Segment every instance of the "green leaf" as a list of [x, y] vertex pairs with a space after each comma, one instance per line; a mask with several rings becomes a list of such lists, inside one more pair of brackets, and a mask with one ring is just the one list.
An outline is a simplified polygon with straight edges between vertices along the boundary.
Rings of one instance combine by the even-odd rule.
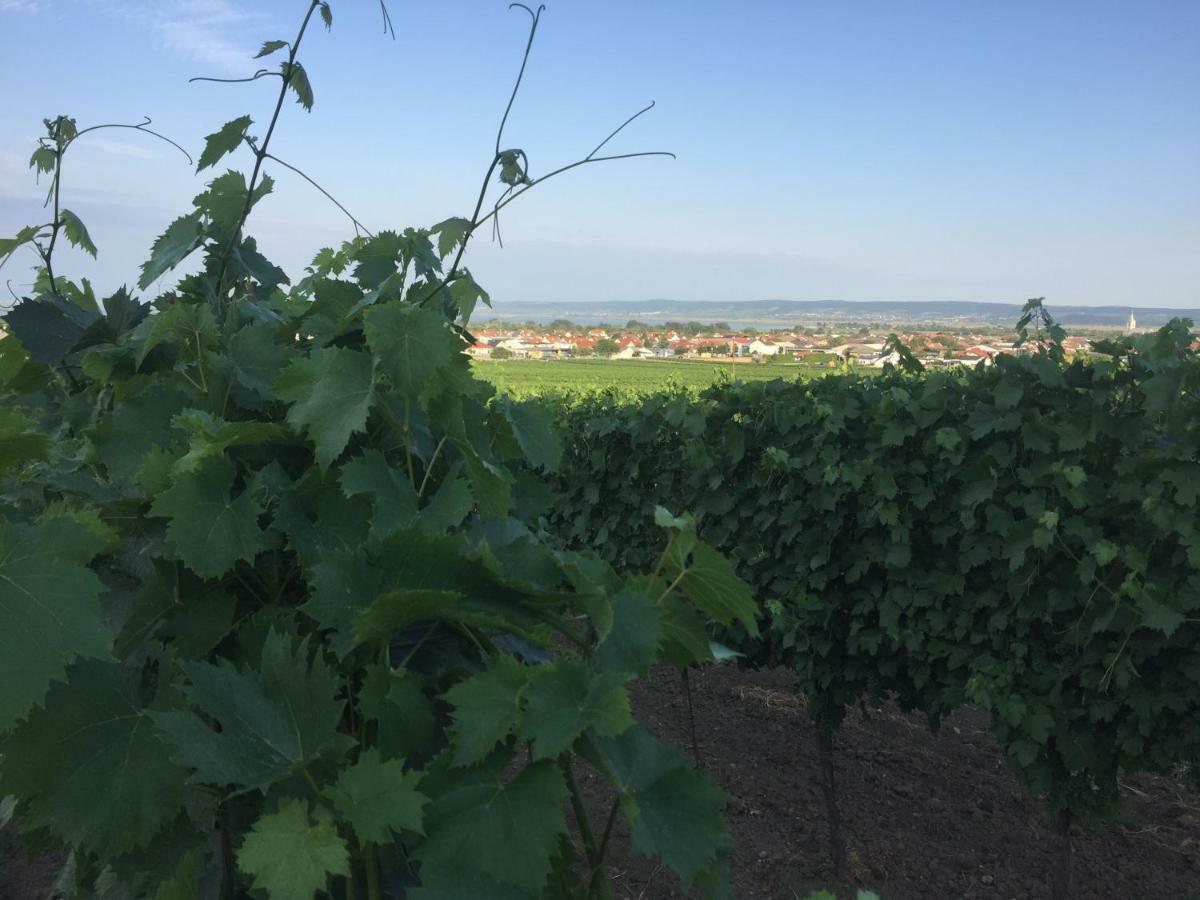
[[200, 243], [203, 235], [201, 213], [197, 211], [176, 219], [155, 242], [152, 248], [150, 259], [141, 266], [142, 273], [138, 283], [140, 288], [145, 289], [158, 278], [173, 268], [191, 253]]
[[[241, 221], [247, 198], [248, 188], [244, 174], [234, 170], [228, 170], [208, 183], [206, 191], [196, 196], [193, 201], [197, 207], [207, 213], [211, 223], [209, 228], [210, 236], [217, 236], [223, 241], [231, 240], [237, 225]], [[256, 200], [261, 196], [256, 192]]]
[[1181, 613], [1163, 603], [1148, 597], [1142, 604], [1142, 627], [1159, 631], [1167, 637], [1171, 636], [1185, 620], [1185, 616]]
[[524, 151], [517, 149], [503, 150], [499, 155], [500, 170], [499, 179], [502, 183], [513, 187], [530, 183], [525, 167], [527, 163]]
[[474, 279], [470, 272], [464, 269], [454, 280], [449, 283], [449, 291], [460, 317], [464, 323], [470, 320], [478, 303], [482, 301], [487, 306], [491, 307], [490, 296]]
[[330, 466], [345, 448], [352, 434], [364, 430], [371, 402], [374, 379], [374, 364], [369, 354], [340, 348], [325, 348], [313, 351], [310, 357], [293, 361], [274, 384], [274, 392], [279, 398], [292, 403], [287, 413], [287, 420], [298, 429], [303, 429], [315, 444], [317, 460], [323, 468]]
[[295, 92], [297, 101], [307, 111], [311, 112], [314, 100], [312, 88], [306, 72], [302, 65], [298, 62], [289, 63], [284, 61], [281, 65], [281, 70], [290, 88]]
[[43, 145], [34, 150], [30, 158], [28, 167], [36, 170], [38, 174], [47, 174], [53, 172], [57, 163], [57, 156], [54, 149], [49, 146]]
[[221, 726], [220, 733], [193, 713], [178, 711], [153, 713], [156, 723], [172, 739], [175, 760], [196, 770], [192, 780], [215, 785], [237, 785], [264, 790], [314, 760], [335, 742], [344, 704], [338, 697], [341, 687], [338, 673], [326, 664], [319, 652], [311, 660], [306, 640], [295, 647], [291, 636], [272, 630], [265, 639], [259, 669], [237, 670], [227, 663], [220, 665], [189, 661], [181, 664], [191, 683], [185, 690], [188, 701]]
[[136, 330], [134, 337], [142, 339], [137, 349], [136, 364], [139, 368], [154, 348], [165, 342], [171, 342], [181, 347], [185, 358], [196, 359], [201, 351], [215, 343], [218, 336], [218, 327], [211, 307], [205, 303], [172, 302], [156, 314], [145, 319]]
[[433, 705], [424, 691], [422, 677], [404, 669], [393, 670], [387, 663], [367, 667], [360, 696], [361, 711], [364, 716], [376, 722], [377, 745], [384, 756], [405, 758], [411, 763], [426, 759], [434, 752], [436, 743], [441, 736]]
[[51, 440], [15, 408], [0, 408], [0, 475], [19, 470], [29, 463], [44, 459], [51, 446]]
[[562, 807], [568, 793], [561, 774], [551, 762], [538, 762], [524, 768], [514, 779], [506, 780], [502, 771], [493, 766], [462, 775], [451, 789], [435, 799], [426, 818], [428, 837], [413, 853], [422, 863], [422, 872], [440, 873], [476, 871], [504, 885], [515, 886], [534, 898], [542, 895], [560, 837], [567, 832]]
[[156, 498], [148, 515], [170, 518], [166, 535], [174, 544], [180, 559], [200, 577], [214, 578], [225, 574], [239, 560], [250, 561], [265, 547], [264, 534], [257, 521], [263, 510], [251, 491], [245, 489], [235, 498], [232, 493], [235, 471], [234, 464], [224, 457], [204, 459], [194, 471], [181, 474], [173, 484]]
[[1105, 566], [1118, 556], [1120, 551], [1118, 546], [1107, 540], [1099, 540], [1089, 547], [1089, 551], [1100, 566]]
[[289, 45], [287, 41], [283, 40], [271, 40], [263, 43], [261, 49], [253, 58], [257, 59], [268, 56]]
[[354, 765], [342, 770], [336, 784], [324, 792], [354, 830], [360, 842], [385, 843], [405, 830], [423, 835], [424, 806], [430, 801], [417, 790], [422, 775], [417, 772], [406, 772], [404, 762], [395, 759], [384, 761], [376, 748], [367, 749]]
[[537, 400], [515, 401], [508, 395], [503, 395], [497, 402], [510, 426], [517, 441], [528, 460], [534, 467], [552, 472], [561, 464], [563, 453], [562, 441], [554, 426], [551, 410], [543, 403]]
[[112, 412], [97, 423], [90, 436], [94, 451], [94, 459], [105, 467], [108, 476], [113, 482], [126, 483], [133, 481], [147, 456], [157, 448], [164, 449], [171, 446], [174, 433], [171, 423], [176, 415], [189, 405], [189, 398], [176, 388], [160, 383], [149, 382], [125, 395], [120, 403], [114, 405]]
[[319, 808], [314, 818], [310, 813], [308, 801], [293, 798], [282, 800], [277, 811], [258, 817], [237, 853], [238, 869], [252, 877], [252, 888], [266, 892], [268, 900], [306, 900], [326, 891], [330, 875], [348, 876], [350, 872], [349, 852], [329, 814]]
[[52, 680], [63, 680], [68, 664], [78, 658], [109, 658], [111, 638], [102, 621], [99, 599], [104, 589], [98, 578], [85, 567], [101, 544], [86, 528], [68, 518], [55, 518], [38, 525], [0, 524], [0, 733], [42, 700]]
[[408, 625], [440, 618], [444, 612], [454, 607], [464, 596], [458, 591], [434, 589], [405, 589], [387, 591], [379, 596], [354, 619], [354, 631], [358, 642], [362, 643], [386, 638]]
[[97, 249], [83, 223], [76, 214], [65, 208], [60, 210], [60, 220], [63, 226], [65, 236], [69, 243], [96, 258], [97, 254]]
[[420, 527], [430, 533], [440, 533], [458, 527], [470, 513], [474, 506], [474, 498], [468, 482], [459, 476], [445, 478], [442, 482], [426, 507], [421, 510], [419, 522]]
[[654, 738], [642, 726], [635, 726], [616, 738], [596, 741], [601, 758], [615, 779], [624, 811], [631, 824], [633, 850], [646, 855], [657, 855], [687, 883], [714, 869], [732, 844], [720, 814], [726, 797], [701, 774], [691, 769], [675, 748]]
[[735, 620], [740, 621], [750, 634], [756, 636], [758, 632], [756, 621], [758, 611], [749, 587], [734, 572], [732, 567], [726, 558], [703, 542], [697, 542], [693, 549], [690, 563], [678, 585], [691, 601], [719, 623], [728, 625]]
[[471, 222], [463, 217], [452, 217], [441, 222], [430, 228], [430, 233], [438, 236], [438, 254], [444, 258], [467, 238], [470, 232]]
[[100, 318], [96, 312], [84, 310], [62, 295], [47, 295], [33, 299], [28, 299], [16, 305], [4, 318], [6, 328], [17, 338], [33, 361], [57, 365], [73, 351], [87, 332]]
[[254, 324], [241, 329], [228, 341], [228, 355], [233, 367], [234, 376], [244, 387], [262, 394], [268, 394], [279, 373], [296, 354], [294, 343], [290, 338], [287, 344], [276, 340], [277, 327], [266, 324]]
[[431, 396], [444, 386], [452, 364], [461, 356], [465, 345], [449, 330], [442, 316], [430, 310], [397, 302], [390, 302], [371, 307], [365, 314], [365, 331], [369, 345], [396, 393], [410, 401], [421, 401]]
[[291, 441], [289, 434], [283, 427], [274, 423], [253, 421], [228, 422], [200, 410], [193, 409], [176, 416], [172, 424], [175, 429], [185, 431], [188, 436], [189, 451], [174, 464], [175, 474], [193, 472], [204, 460], [223, 455], [228, 448], [238, 446], [259, 446], [275, 443], [286, 443]]
[[375, 512], [372, 522], [372, 535], [377, 538], [386, 537], [402, 527], [411, 525], [417, 514], [417, 498], [416, 493], [406, 473], [391, 465], [378, 449], [370, 449], [342, 465], [340, 480], [345, 494], [349, 497], [366, 494], [372, 499]]
[[[290, 280], [284, 271], [269, 260], [258, 251], [255, 239], [247, 236], [239, 245], [234, 247], [231, 256], [239, 269], [259, 284], [267, 288], [272, 288], [282, 284], [289, 284]], [[269, 176], [263, 176], [260, 187], [270, 182]], [[256, 189], [256, 197], [260, 197], [267, 192]]]
[[[353, 274], [361, 287], [369, 289], [377, 289], [399, 273], [399, 260], [405, 241], [397, 232], [388, 230], [379, 233], [365, 240], [353, 255], [357, 263]], [[400, 285], [396, 283], [388, 290], [393, 290]]]
[[[239, 148], [252, 122], [251, 116], [245, 115], [226, 122], [219, 130], [205, 137], [205, 146], [197, 165], [197, 172], [214, 165], [223, 157]], [[284, 42], [269, 42], [264, 45], [264, 51], [269, 52], [266, 47], [276, 43], [282, 46]], [[258, 56], [267, 55], [263, 51]]]
[[597, 660], [605, 670], [639, 675], [643, 675], [654, 661], [664, 634], [660, 618], [660, 610], [649, 597], [642, 593], [627, 589], [611, 596], [612, 614], [612, 626], [597, 648]]
[[525, 690], [527, 706], [519, 736], [533, 743], [534, 759], [554, 757], [570, 749], [580, 734], [589, 729], [606, 736], [614, 736], [634, 725], [624, 684], [628, 676], [624, 673], [595, 673], [578, 663], [562, 661], [537, 667]]
[[334, 631], [329, 640], [330, 647], [341, 657], [347, 654], [359, 643], [353, 629], [354, 617], [372, 602], [379, 593], [381, 581], [379, 567], [374, 564], [359, 550], [325, 550], [307, 576], [311, 591], [309, 601], [301, 608], [305, 613], [315, 619], [322, 627]]
[[10, 737], [0, 742], [0, 794], [11, 792], [25, 799], [21, 811], [25, 827], [47, 828], [75, 849], [109, 858], [147, 845], [182, 809], [186, 772], [170, 761], [166, 747], [139, 701], [140, 672], [110, 663], [91, 661], [73, 666], [67, 683], [54, 686], [46, 697], [45, 708], [35, 712]]
[[452, 705], [454, 766], [469, 766], [483, 760], [497, 744], [512, 733], [520, 721], [523, 692], [531, 677], [532, 671], [507, 655], [492, 656], [490, 669], [458, 683], [445, 693], [445, 700]]
[[37, 236], [39, 229], [35, 226], [25, 226], [12, 238], [6, 238], [0, 239], [0, 266], [2, 266], [19, 247], [32, 242]]

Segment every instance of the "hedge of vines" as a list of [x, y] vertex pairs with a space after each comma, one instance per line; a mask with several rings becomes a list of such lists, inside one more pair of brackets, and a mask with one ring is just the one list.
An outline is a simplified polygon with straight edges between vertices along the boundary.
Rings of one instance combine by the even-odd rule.
[[796, 667], [819, 724], [835, 726], [849, 706], [867, 695], [890, 695], [936, 720], [960, 704], [973, 701], [989, 711], [1008, 756], [1028, 784], [1060, 811], [1095, 813], [1110, 807], [1121, 769], [1163, 769], [1200, 756], [1200, 369], [1187, 322], [1176, 321], [1155, 334], [1098, 343], [1089, 359], [1063, 360], [1060, 329], [1033, 300], [1020, 327], [1039, 317], [1050, 329], [1045, 347], [1027, 357], [1001, 356], [993, 367], [925, 373], [911, 357], [877, 375], [848, 374], [809, 381], [717, 385], [696, 397], [666, 393], [635, 403], [607, 394], [572, 399], [560, 411], [569, 451], [556, 485], [561, 496], [549, 523], [569, 542], [602, 546], [614, 563], [644, 567], [654, 553], [650, 512], [659, 503], [695, 509], [701, 534], [732, 559], [767, 611], [762, 639], [724, 633], [752, 662], [784, 662]]

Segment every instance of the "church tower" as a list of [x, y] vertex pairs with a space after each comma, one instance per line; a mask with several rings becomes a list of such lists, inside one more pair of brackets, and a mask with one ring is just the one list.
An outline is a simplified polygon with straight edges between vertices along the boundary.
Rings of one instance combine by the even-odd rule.
[[1133, 310], [1131, 310], [1129, 316], [1126, 329], [1129, 334], [1135, 333], [1137, 326], [1136, 319]]

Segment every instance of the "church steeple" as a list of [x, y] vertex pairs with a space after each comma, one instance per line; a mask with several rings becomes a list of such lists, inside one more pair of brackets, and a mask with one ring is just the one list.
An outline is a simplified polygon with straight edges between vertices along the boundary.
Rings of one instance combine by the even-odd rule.
[[1135, 333], [1137, 326], [1136, 319], [1133, 311], [1131, 308], [1126, 328], [1128, 333]]

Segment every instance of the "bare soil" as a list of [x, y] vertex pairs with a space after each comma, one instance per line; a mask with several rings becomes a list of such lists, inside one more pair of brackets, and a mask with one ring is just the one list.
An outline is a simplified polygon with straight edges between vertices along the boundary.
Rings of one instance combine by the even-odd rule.
[[[815, 732], [789, 671], [743, 672], [723, 665], [690, 674], [702, 767], [730, 797], [727, 815], [735, 846], [731, 867], [735, 896], [744, 900], [794, 900], [822, 887], [848, 898], [859, 888], [873, 890], [886, 900], [917, 898], [1050, 898], [1052, 874], [1061, 862], [1061, 838], [1040, 800], [1028, 794], [1008, 766], [983, 711], [968, 707], [946, 720], [939, 734], [932, 734], [923, 719], [886, 707], [852, 715], [835, 737], [839, 803], [847, 841], [851, 884], [836, 883], [829, 858], [824, 799], [821, 792]], [[1073, 827], [1075, 895], [1079, 900], [1165, 900], [1200, 896], [1200, 798], [1178, 778], [1138, 774], [1123, 779], [1124, 807], [1114, 823]], [[664, 667], [633, 688], [634, 713], [652, 732], [691, 753], [686, 697], [678, 671]], [[617, 833], [613, 893], [623, 900], [671, 900], [688, 897], [667, 870], [627, 852], [627, 836]], [[596, 812], [590, 817], [602, 821], [608, 805], [599, 784], [587, 773]]]

